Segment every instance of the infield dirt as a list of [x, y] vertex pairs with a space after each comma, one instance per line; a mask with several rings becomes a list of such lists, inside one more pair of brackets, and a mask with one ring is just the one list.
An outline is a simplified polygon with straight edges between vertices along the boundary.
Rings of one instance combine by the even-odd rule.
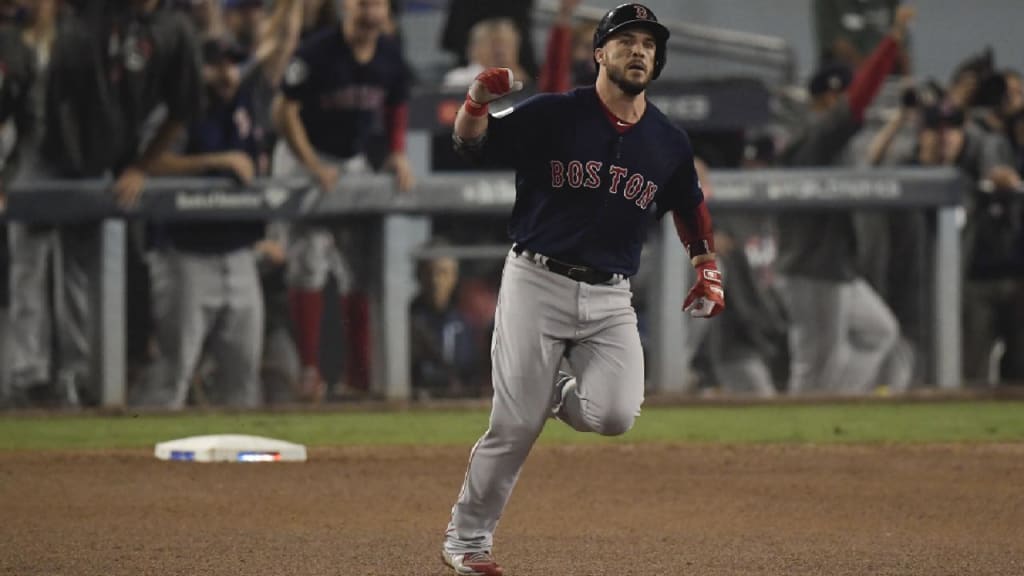
[[[539, 446], [531, 456], [497, 532], [495, 554], [510, 576], [552, 575], [973, 575], [1024, 575], [1024, 445], [846, 446], [594, 445], [583, 447]], [[468, 447], [312, 449], [306, 464], [200, 464], [159, 462], [148, 452], [0, 453], [0, 575], [447, 575], [439, 560], [440, 540], [468, 458]]]

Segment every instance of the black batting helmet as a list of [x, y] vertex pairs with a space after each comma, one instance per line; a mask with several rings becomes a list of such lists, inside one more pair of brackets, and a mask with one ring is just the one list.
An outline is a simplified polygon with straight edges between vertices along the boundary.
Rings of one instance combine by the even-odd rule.
[[652, 34], [656, 41], [656, 53], [652, 79], [657, 79], [666, 62], [667, 42], [670, 34], [668, 29], [663, 25], [659, 23], [654, 13], [644, 5], [635, 3], [629, 3], [620, 5], [609, 11], [600, 21], [595, 31], [593, 41], [593, 49], [603, 46], [609, 37], [616, 32], [628, 27], [643, 27]]

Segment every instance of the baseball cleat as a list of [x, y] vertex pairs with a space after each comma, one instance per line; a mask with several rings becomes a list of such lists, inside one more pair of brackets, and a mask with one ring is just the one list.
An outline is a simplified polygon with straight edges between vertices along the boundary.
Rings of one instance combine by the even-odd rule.
[[503, 576], [503, 570], [496, 562], [489, 551], [484, 551], [465, 553], [450, 553], [442, 549], [442, 561], [457, 574], [463, 576]]
[[551, 417], [564, 420], [562, 412], [566, 396], [576, 385], [576, 378], [568, 373], [560, 370], [555, 384], [551, 410]]

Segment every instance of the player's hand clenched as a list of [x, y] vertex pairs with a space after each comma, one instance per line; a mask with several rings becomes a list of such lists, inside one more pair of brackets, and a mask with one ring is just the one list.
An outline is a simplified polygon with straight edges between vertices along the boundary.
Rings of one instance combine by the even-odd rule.
[[339, 171], [335, 167], [328, 165], [321, 165], [312, 170], [313, 176], [318, 186], [322, 192], [329, 193], [333, 192], [336, 188], [340, 177]]
[[468, 92], [468, 98], [477, 105], [485, 105], [513, 92], [523, 89], [523, 82], [514, 79], [512, 70], [508, 68], [490, 68], [478, 74]]
[[229, 171], [235, 176], [240, 183], [248, 185], [252, 181], [255, 175], [255, 166], [248, 154], [236, 150], [231, 152], [226, 152], [215, 157], [219, 167]]
[[715, 316], [725, 309], [724, 292], [721, 281], [721, 274], [714, 260], [710, 260], [696, 265], [697, 280], [684, 301], [683, 310], [690, 312], [691, 316], [699, 318], [707, 318]]
[[415, 176], [408, 158], [405, 154], [394, 153], [388, 158], [386, 165], [388, 169], [394, 172], [399, 191], [403, 192], [407, 192], [415, 186]]

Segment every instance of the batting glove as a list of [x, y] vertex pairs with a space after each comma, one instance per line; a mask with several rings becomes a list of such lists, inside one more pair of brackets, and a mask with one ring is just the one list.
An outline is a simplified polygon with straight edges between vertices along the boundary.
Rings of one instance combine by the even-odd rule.
[[707, 261], [696, 266], [697, 280], [684, 301], [683, 310], [689, 312], [694, 318], [709, 318], [717, 315], [725, 308], [724, 297], [724, 292], [721, 281], [721, 274], [717, 267], [715, 261]]
[[523, 83], [514, 79], [512, 70], [508, 68], [490, 68], [478, 74], [468, 91], [467, 96], [466, 107], [469, 112], [478, 115], [487, 114], [487, 104], [523, 88]]

